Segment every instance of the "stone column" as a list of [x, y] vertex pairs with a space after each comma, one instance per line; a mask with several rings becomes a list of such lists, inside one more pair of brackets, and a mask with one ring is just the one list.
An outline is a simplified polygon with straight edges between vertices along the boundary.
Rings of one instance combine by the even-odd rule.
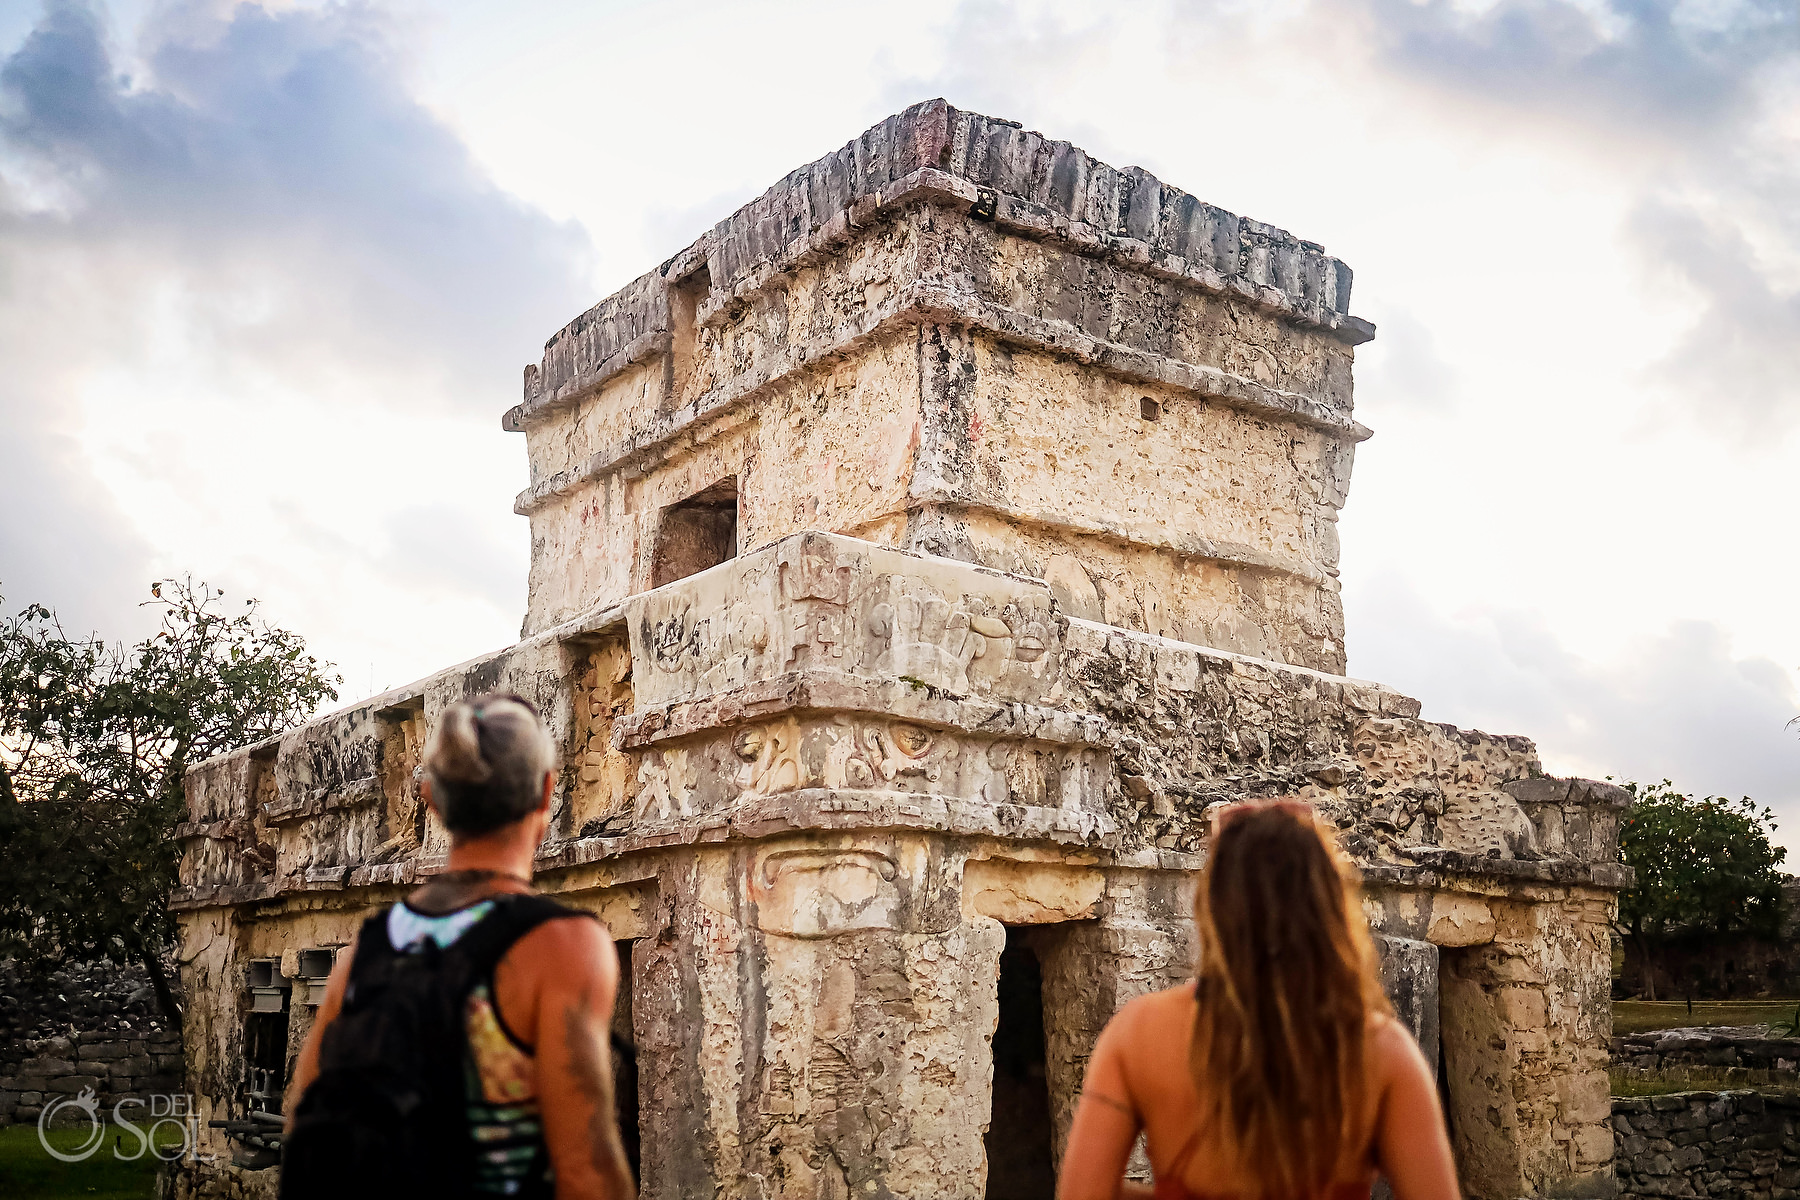
[[641, 944], [634, 999], [641, 1060], [644, 1129], [660, 1131], [645, 1141], [644, 1196], [806, 1197], [827, 1200], [982, 1196], [998, 965], [1005, 934], [998, 921], [961, 914], [956, 885], [962, 865], [931, 835], [817, 834], [701, 850], [661, 880], [669, 905], [668, 930]]
[[1397, 1018], [1412, 1032], [1435, 1076], [1439, 1054], [1440, 992], [1440, 952], [1438, 947], [1426, 941], [1375, 933], [1373, 937], [1380, 959], [1382, 988], [1394, 1007]]
[[1530, 1195], [1553, 1197], [1609, 1196], [1614, 1192], [1607, 1051], [1609, 1036], [1610, 895], [1598, 890], [1542, 888], [1491, 903], [1496, 929], [1493, 942], [1445, 951], [1441, 981], [1443, 1036], [1454, 1140], [1465, 1189], [1473, 1200]]

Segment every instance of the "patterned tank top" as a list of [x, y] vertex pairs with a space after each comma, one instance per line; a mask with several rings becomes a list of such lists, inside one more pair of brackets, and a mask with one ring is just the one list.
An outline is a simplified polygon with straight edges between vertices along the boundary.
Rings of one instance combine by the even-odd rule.
[[[471, 991], [465, 1010], [465, 1025], [469, 1054], [465, 1064], [467, 1117], [477, 1156], [476, 1193], [512, 1196], [527, 1190], [534, 1163], [548, 1163], [536, 1087], [534, 1050], [508, 1030], [494, 1001], [491, 980], [484, 980]], [[405, 952], [417, 951], [427, 939], [446, 949], [492, 910], [493, 900], [483, 900], [446, 914], [433, 917], [418, 913], [401, 901], [390, 908], [386, 927], [391, 945]]]

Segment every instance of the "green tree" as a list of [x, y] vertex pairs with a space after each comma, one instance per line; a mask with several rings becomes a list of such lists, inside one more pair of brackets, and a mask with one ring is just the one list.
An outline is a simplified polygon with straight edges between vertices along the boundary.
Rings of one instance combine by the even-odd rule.
[[1655, 996], [1655, 951], [1677, 937], [1744, 934], [1773, 938], [1782, 919], [1782, 875], [1776, 868], [1786, 857], [1785, 849], [1772, 845], [1769, 835], [1776, 829], [1772, 811], [1746, 798], [1697, 797], [1676, 791], [1671, 781], [1650, 785], [1624, 784], [1635, 800], [1621, 821], [1620, 842], [1623, 861], [1636, 871], [1635, 885], [1619, 895], [1620, 928], [1636, 949], [1652, 1000]]
[[331, 667], [307, 654], [303, 638], [261, 621], [255, 600], [227, 613], [222, 593], [188, 579], [153, 584], [151, 605], [161, 608], [161, 629], [135, 646], [67, 636], [52, 611], [35, 603], [0, 624], [0, 953], [32, 959], [76, 952], [142, 963], [165, 1013], [176, 1023], [181, 1019], [162, 961], [176, 932], [167, 906], [179, 858], [174, 826], [186, 815], [182, 778], [191, 764], [289, 729], [337, 693]]

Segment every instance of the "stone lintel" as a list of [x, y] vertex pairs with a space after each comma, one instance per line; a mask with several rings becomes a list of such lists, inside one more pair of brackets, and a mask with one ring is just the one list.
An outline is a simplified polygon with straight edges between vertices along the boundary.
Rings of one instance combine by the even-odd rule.
[[[1008, 850], [1003, 857], [1032, 862], [1031, 846], [1054, 847], [1059, 856], [1079, 850], [1082, 862], [1101, 870], [1198, 871], [1205, 857], [1146, 848], [1118, 851], [1110, 821], [1082, 821], [1058, 810], [1022, 806], [1001, 815], [975, 806], [947, 804], [912, 793], [858, 795], [815, 789], [793, 795], [784, 805], [685, 827], [618, 837], [593, 837], [546, 844], [535, 862], [542, 887], [555, 894], [562, 872], [598, 863], [613, 867], [652, 860], [656, 851], [699, 845], [768, 840], [802, 832], [928, 832], [961, 839], [1005, 838]], [[1422, 865], [1380, 864], [1360, 868], [1368, 892], [1453, 892], [1484, 897], [1544, 901], [1537, 889], [1591, 888], [1607, 892], [1631, 885], [1629, 869], [1616, 864], [1542, 863], [1484, 860], [1481, 866], [1447, 871]], [[344, 869], [341, 881], [285, 889], [269, 884], [175, 890], [170, 910], [184, 912], [272, 901], [320, 890], [341, 891], [415, 886], [444, 869], [441, 861], [428, 868], [415, 861]], [[653, 877], [648, 869], [603, 882], [580, 885], [579, 891], [615, 887]]]
[[[962, 839], [1002, 839], [977, 857], [1087, 864], [1102, 870], [1198, 871], [1205, 856], [1146, 848], [1120, 849], [1116, 823], [1104, 815], [1033, 806], [962, 803], [912, 792], [847, 791], [811, 787], [692, 823], [672, 823], [617, 837], [597, 836], [545, 844], [535, 863], [545, 889], [556, 892], [562, 871], [600, 863], [622, 872], [616, 879], [582, 885], [582, 890], [620, 886], [655, 876], [647, 867], [632, 871], [629, 862], [647, 863], [656, 851], [708, 844], [767, 840], [802, 832], [926, 832]], [[1362, 884], [1373, 895], [1391, 892], [1450, 893], [1543, 902], [1542, 889], [1588, 888], [1610, 892], [1633, 885], [1632, 870], [1620, 864], [1488, 859], [1432, 847], [1417, 848], [1420, 864], [1362, 864]], [[172, 896], [171, 911], [190, 911], [270, 901], [311, 891], [413, 886], [446, 869], [442, 857], [342, 868], [287, 888], [269, 883], [215, 888], [178, 888]], [[1047, 861], [1034, 845], [1052, 853]], [[1065, 857], [1079, 849], [1078, 861]]]

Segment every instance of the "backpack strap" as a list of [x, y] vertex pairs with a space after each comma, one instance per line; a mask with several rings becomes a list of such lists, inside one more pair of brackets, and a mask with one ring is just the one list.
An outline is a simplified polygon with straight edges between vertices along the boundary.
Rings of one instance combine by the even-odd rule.
[[387, 932], [389, 912], [393, 905], [385, 905], [363, 921], [356, 939], [355, 950], [343, 1002], [345, 1009], [354, 1009], [357, 1005], [359, 989], [358, 984], [383, 977], [385, 966], [399, 956], [400, 952], [393, 946]]
[[543, 923], [552, 920], [571, 918], [597, 919], [591, 913], [565, 906], [547, 897], [536, 894], [506, 894], [493, 897], [495, 908], [447, 948], [446, 954], [454, 954], [463, 959], [472, 981], [489, 978], [499, 962], [516, 942]]
[[[421, 952], [429, 959], [446, 958], [456, 963], [450, 977], [457, 1004], [472, 985], [491, 978], [496, 965], [516, 942], [545, 921], [577, 917], [598, 918], [590, 913], [566, 906], [539, 894], [502, 894], [488, 898], [494, 902], [494, 909], [443, 950], [428, 939]], [[365, 919], [358, 936], [345, 1002], [353, 1005], [360, 982], [382, 980], [386, 975], [386, 966], [404, 955], [391, 943], [388, 933], [389, 904]]]

